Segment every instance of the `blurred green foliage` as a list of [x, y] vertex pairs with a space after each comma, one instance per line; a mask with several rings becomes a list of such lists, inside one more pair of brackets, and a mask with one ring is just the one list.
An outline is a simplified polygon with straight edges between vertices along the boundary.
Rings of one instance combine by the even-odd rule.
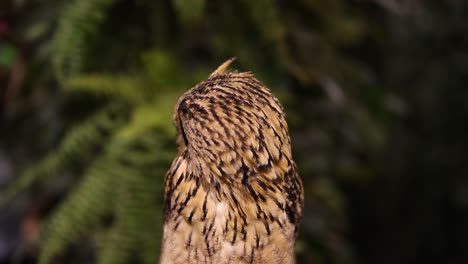
[[[425, 204], [450, 204], [451, 208], [466, 208], [463, 198], [466, 193], [455, 185], [465, 182], [452, 167], [463, 167], [464, 148], [456, 144], [466, 130], [459, 122], [467, 116], [463, 101], [468, 95], [459, 87], [466, 64], [466, 40], [460, 37], [468, 20], [467, 5], [457, 0], [446, 3], [435, 1], [313, 1], [309, 0], [287, 1], [121, 0], [19, 1], [11, 0], [0, 3], [0, 16], [22, 17], [16, 24], [18, 38], [29, 45], [19, 45], [17, 40], [11, 42], [28, 57], [28, 73], [7, 129], [8, 149], [21, 171], [0, 193], [0, 204], [7, 204], [17, 195], [28, 190], [32, 200], [44, 194], [59, 193], [60, 199], [41, 223], [39, 263], [157, 263], [161, 236], [162, 180], [176, 152], [175, 131], [172, 121], [173, 108], [180, 94], [204, 79], [225, 59], [237, 56], [234, 67], [241, 71], [251, 71], [277, 95], [285, 107], [292, 138], [294, 155], [305, 184], [306, 206], [297, 247], [298, 263], [412, 263], [423, 252], [443, 252], [434, 257], [421, 258], [423, 263], [446, 263], [445, 255], [464, 260], [461, 248], [444, 251], [443, 241], [464, 241], [462, 228], [453, 230], [436, 222], [446, 209], [436, 205], [432, 214]], [[462, 223], [465, 215], [454, 209], [452, 213]], [[440, 180], [449, 171], [456, 177]], [[63, 181], [63, 185], [55, 188], [53, 183]], [[88, 256], [83, 259], [69, 256]]]
[[[4, 193], [5, 199], [35, 183], [46, 181], [66, 171], [79, 175], [76, 185], [50, 216], [43, 229], [40, 263], [49, 263], [85, 236], [96, 238], [96, 263], [157, 263], [161, 228], [161, 206], [163, 177], [175, 153], [175, 131], [171, 122], [173, 106], [183, 92], [207, 77], [210, 71], [226, 58], [238, 56], [237, 68], [254, 72], [277, 93], [286, 106], [292, 130], [302, 127], [320, 132], [317, 153], [304, 155], [302, 148], [295, 148], [308, 193], [303, 231], [297, 247], [300, 261], [333, 258], [350, 263], [347, 243], [336, 228], [328, 225], [330, 215], [338, 225], [343, 225], [345, 202], [330, 177], [326, 155], [344, 155], [344, 153], [329, 153], [327, 144], [334, 144], [333, 129], [320, 122], [309, 123], [307, 113], [303, 114], [297, 99], [305, 95], [325, 93], [329, 98], [322, 102], [304, 102], [335, 108], [347, 123], [342, 136], [343, 143], [370, 150], [382, 144], [384, 135], [381, 126], [360, 102], [351, 100], [348, 94], [359, 93], [359, 86], [371, 86], [353, 60], [343, 56], [344, 50], [360, 43], [364, 37], [373, 38], [369, 26], [343, 2], [336, 0], [321, 4], [307, 1], [290, 4], [265, 0], [212, 2], [199, 1], [149, 1], [73, 0], [56, 6], [54, 19], [29, 27], [26, 32], [31, 39], [41, 39], [47, 50], [47, 61], [52, 62], [54, 72], [46, 71], [50, 79], [58, 80], [59, 93], [68, 98], [76, 97], [73, 107], [90, 108], [66, 127], [62, 142], [44, 158], [28, 169]], [[339, 173], [346, 177], [368, 180], [373, 174], [354, 165], [355, 161], [345, 156], [333, 160], [347, 163]], [[321, 208], [322, 213], [310, 214], [311, 208]], [[318, 226], [312, 221], [321, 221], [325, 226]], [[85, 102], [94, 96], [93, 105]], [[292, 139], [309, 142], [315, 139]], [[348, 88], [340, 85], [352, 81]], [[109, 217], [113, 220], [109, 223], [102, 220]], [[373, 97], [370, 102], [379, 107]]]

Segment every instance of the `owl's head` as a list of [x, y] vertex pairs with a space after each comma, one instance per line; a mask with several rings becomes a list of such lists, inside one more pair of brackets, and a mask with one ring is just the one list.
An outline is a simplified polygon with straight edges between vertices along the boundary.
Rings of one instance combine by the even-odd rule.
[[274, 162], [281, 159], [284, 154], [290, 159], [290, 141], [286, 122], [284, 118], [283, 109], [278, 100], [274, 97], [269, 89], [248, 72], [226, 72], [226, 69], [233, 59], [224, 63], [206, 80], [193, 87], [180, 98], [175, 109], [174, 120], [179, 134], [178, 139], [180, 150], [191, 160], [195, 160], [205, 167], [213, 166], [216, 174], [236, 174], [242, 166], [260, 169], [271, 167]]

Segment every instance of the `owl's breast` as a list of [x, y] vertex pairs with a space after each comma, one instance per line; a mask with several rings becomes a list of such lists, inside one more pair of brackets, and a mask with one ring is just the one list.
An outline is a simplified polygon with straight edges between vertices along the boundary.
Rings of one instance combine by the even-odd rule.
[[[272, 211], [262, 209], [263, 213], [259, 212], [260, 205], [253, 201], [245, 203], [240, 201], [241, 197], [231, 197], [219, 202], [219, 196], [206, 191], [202, 188], [195, 189], [193, 182], [187, 181], [179, 183], [171, 198], [173, 210], [167, 216], [164, 227], [163, 244], [161, 263], [214, 263], [218, 264], [229, 263], [294, 263], [294, 257], [293, 250], [295, 238], [294, 226], [289, 222], [286, 213], [280, 210], [274, 210], [274, 204], [267, 201], [261, 206], [271, 206]], [[182, 193], [189, 193], [191, 198], [181, 196]]]

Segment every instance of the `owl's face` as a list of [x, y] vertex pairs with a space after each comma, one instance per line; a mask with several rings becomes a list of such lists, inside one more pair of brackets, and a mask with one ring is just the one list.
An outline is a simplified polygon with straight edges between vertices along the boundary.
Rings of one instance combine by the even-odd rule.
[[212, 164], [220, 165], [224, 168], [231, 164], [232, 170], [226, 174], [234, 173], [244, 166], [256, 168], [269, 167], [284, 154], [290, 156], [290, 142], [282, 108], [278, 101], [265, 86], [261, 83], [250, 73], [242, 73], [232, 72], [213, 76], [194, 87], [181, 97], [177, 105], [174, 118], [179, 134], [178, 142], [182, 151], [187, 151], [189, 158], [200, 160]]

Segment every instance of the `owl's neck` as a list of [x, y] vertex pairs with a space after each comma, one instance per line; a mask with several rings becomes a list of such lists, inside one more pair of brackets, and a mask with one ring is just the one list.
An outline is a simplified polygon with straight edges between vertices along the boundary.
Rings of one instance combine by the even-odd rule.
[[164, 231], [163, 248], [161, 263], [294, 263], [294, 254], [295, 228], [289, 221], [282, 204], [282, 194], [278, 192], [272, 192], [259, 198], [262, 189], [257, 183], [249, 183], [253, 191], [260, 194], [255, 199], [251, 196], [247, 187], [234, 187], [222, 181], [209, 182], [210, 177], [190, 168], [197, 168], [186, 160], [180, 159], [174, 162], [172, 178], [168, 172], [166, 190], [170, 189], [170, 197], [166, 197], [166, 206]]

